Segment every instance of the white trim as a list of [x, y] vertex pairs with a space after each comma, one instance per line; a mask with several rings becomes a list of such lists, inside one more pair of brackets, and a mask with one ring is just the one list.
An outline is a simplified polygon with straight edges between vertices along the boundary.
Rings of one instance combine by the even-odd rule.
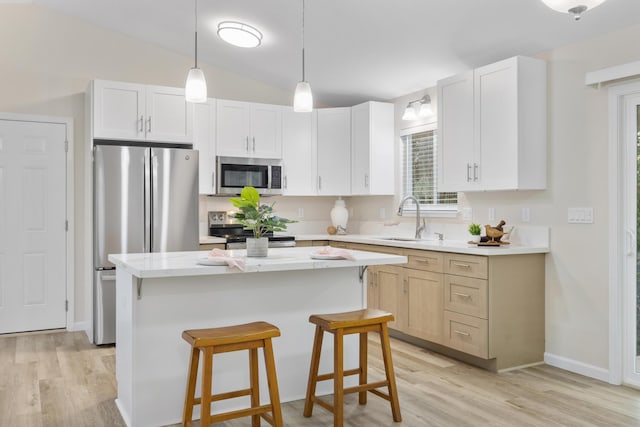
[[608, 92], [609, 102], [609, 132], [608, 167], [610, 172], [609, 181], [609, 228], [608, 232], [609, 256], [608, 264], [609, 268], [609, 376], [608, 381], [612, 384], [623, 384], [623, 373], [624, 347], [623, 330], [625, 322], [625, 307], [623, 295], [624, 275], [624, 265], [621, 259], [624, 242], [624, 220], [622, 211], [625, 183], [623, 175], [624, 168], [624, 132], [621, 128], [624, 111], [623, 101], [625, 96], [640, 93], [640, 82], [635, 82], [610, 87]]
[[418, 133], [435, 130], [437, 129], [437, 122], [432, 122], [416, 126], [400, 129], [399, 136], [401, 137]]
[[0, 120], [31, 122], [59, 124], [65, 125], [68, 148], [65, 161], [66, 177], [66, 203], [65, 207], [66, 211], [66, 216], [69, 223], [69, 227], [67, 232], [65, 245], [66, 249], [66, 269], [65, 273], [66, 297], [68, 301], [68, 310], [66, 314], [66, 323], [67, 327], [75, 323], [75, 280], [74, 261], [75, 257], [74, 252], [75, 244], [74, 221], [74, 184], [75, 180], [73, 150], [73, 117], [62, 117], [39, 115], [7, 113], [0, 113]]
[[87, 332], [89, 328], [89, 323], [91, 323], [87, 320], [83, 320], [85, 321], [76, 322], [72, 324], [67, 325], [67, 331], [83, 331]]
[[609, 382], [610, 376], [610, 372], [606, 369], [571, 359], [545, 352], [544, 355], [544, 362], [549, 365], [572, 372], [606, 382]]
[[623, 64], [606, 68], [586, 73], [585, 78], [585, 85], [598, 85], [612, 81], [631, 77], [640, 76], [640, 61], [636, 61], [631, 63]]

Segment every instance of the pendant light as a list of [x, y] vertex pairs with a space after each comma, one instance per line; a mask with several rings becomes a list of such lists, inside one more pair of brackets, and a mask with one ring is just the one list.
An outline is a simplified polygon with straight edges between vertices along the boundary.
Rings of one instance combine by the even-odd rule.
[[575, 22], [581, 19], [581, 15], [586, 11], [594, 8], [605, 2], [607, 0], [542, 0], [548, 7], [554, 10], [565, 13], [573, 14]]
[[294, 96], [294, 105], [293, 107], [295, 112], [311, 112], [313, 108], [313, 98], [310, 85], [305, 79], [305, 55], [304, 22], [305, 0], [302, 0], [302, 80], [297, 83]]
[[197, 60], [197, 42], [198, 38], [197, 33], [197, 0], [194, 0], [195, 4], [195, 63], [194, 67], [190, 69], [187, 78], [185, 88], [185, 96], [187, 102], [198, 103], [203, 103], [207, 101], [207, 87], [205, 77], [203, 71], [198, 67]]

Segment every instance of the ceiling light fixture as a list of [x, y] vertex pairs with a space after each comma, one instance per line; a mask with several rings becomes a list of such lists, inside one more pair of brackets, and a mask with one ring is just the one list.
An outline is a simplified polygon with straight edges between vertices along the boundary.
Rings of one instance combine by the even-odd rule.
[[433, 115], [433, 112], [431, 104], [431, 99], [429, 95], [424, 95], [421, 99], [410, 101], [405, 109], [402, 119], [408, 121], [415, 120], [418, 118], [428, 117]]
[[224, 21], [219, 23], [217, 33], [221, 39], [228, 43], [238, 47], [249, 48], [254, 48], [260, 45], [263, 37], [262, 33], [256, 28], [244, 23], [233, 21]]
[[572, 14], [574, 16], [574, 20], [577, 21], [581, 19], [581, 15], [586, 11], [594, 8], [605, 2], [607, 0], [541, 0], [550, 8], [560, 12]]
[[197, 0], [194, 0], [195, 4], [195, 66], [189, 70], [185, 86], [185, 97], [187, 102], [198, 103], [202, 103], [207, 101], [207, 85], [203, 71], [198, 67], [197, 60]]
[[302, 0], [302, 80], [296, 84], [293, 107], [295, 112], [311, 112], [313, 109], [313, 98], [310, 85], [305, 79], [305, 44], [304, 31], [305, 27], [304, 22], [305, 0]]

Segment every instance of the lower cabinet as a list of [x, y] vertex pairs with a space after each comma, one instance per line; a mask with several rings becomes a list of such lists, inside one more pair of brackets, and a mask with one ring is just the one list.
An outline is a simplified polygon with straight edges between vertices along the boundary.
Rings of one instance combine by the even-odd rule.
[[223, 243], [218, 243], [214, 244], [200, 244], [199, 246], [199, 250], [204, 251], [202, 250], [221, 249], [225, 249], [225, 244]]

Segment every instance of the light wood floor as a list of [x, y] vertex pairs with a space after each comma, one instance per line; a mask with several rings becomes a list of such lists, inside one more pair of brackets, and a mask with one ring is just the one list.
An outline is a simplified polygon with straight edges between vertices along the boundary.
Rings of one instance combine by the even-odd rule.
[[[394, 339], [393, 354], [399, 390], [403, 422], [399, 424], [392, 422], [389, 403], [371, 394], [367, 406], [358, 406], [355, 395], [347, 396], [345, 404], [345, 427], [394, 426], [418, 427], [430, 426], [640, 426], [640, 392], [629, 388], [613, 386], [545, 365], [499, 374], [490, 373], [407, 344]], [[116, 395], [115, 372], [115, 348], [91, 346], [83, 332], [61, 332], [0, 337], [0, 427], [52, 426], [91, 427], [124, 425], [113, 401]], [[332, 416], [317, 405], [311, 418], [302, 417], [303, 401], [283, 404], [284, 421], [287, 426], [332, 426]], [[382, 366], [375, 336], [371, 341], [370, 379], [382, 378]], [[220, 425], [226, 427], [250, 426], [250, 419], [240, 419]], [[277, 338], [274, 344], [277, 353]]]

